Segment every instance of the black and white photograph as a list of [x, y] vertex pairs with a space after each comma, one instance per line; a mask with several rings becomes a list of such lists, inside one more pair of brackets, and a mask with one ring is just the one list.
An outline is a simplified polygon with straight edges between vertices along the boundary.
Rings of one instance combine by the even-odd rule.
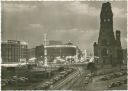
[[106, 0], [98, 1], [94, 0], [82, 1], [77, 0], [71, 1], [20, 1], [8, 1], [4, 0], [6, 1], [1, 1], [1, 90], [35, 90], [40, 90], [44, 91], [51, 90], [57, 91], [55, 90], [66, 91], [66, 90], [73, 91], [92, 91], [123, 90], [127, 91], [127, 1], [125, 0], [120, 1], [112, 0]]

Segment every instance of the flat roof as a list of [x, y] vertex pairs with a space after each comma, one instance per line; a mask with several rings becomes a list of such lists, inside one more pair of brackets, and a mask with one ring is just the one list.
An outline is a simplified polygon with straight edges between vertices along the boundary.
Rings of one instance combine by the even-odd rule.
[[78, 46], [72, 45], [46, 45], [48, 46], [43, 46], [47, 48], [52, 47], [72, 47], [76, 48]]
[[1, 67], [16, 67], [26, 65], [26, 63], [11, 63], [7, 64], [1, 64]]

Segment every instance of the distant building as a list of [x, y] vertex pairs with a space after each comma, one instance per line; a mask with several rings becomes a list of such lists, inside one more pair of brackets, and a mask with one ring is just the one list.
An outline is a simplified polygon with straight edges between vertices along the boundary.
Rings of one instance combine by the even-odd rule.
[[125, 49], [123, 49], [123, 63], [126, 64], [127, 64], [127, 48]]
[[[77, 51], [75, 50], [78, 50], [77, 46], [75, 46], [72, 44], [73, 45], [67, 44], [62, 44], [56, 43], [52, 43], [52, 45], [45, 45], [47, 46], [42, 45], [36, 46], [35, 51], [35, 57], [36, 57], [38, 61], [44, 60], [44, 48], [46, 48], [48, 61], [51, 62], [57, 57], [61, 57], [72, 56], [78, 55], [76, 53]], [[79, 55], [79, 50], [78, 53]]]
[[28, 44], [26, 42], [22, 42], [15, 40], [7, 40], [9, 41], [5, 41], [1, 43], [1, 51], [2, 63], [18, 62], [22, 61], [26, 61], [28, 56], [27, 55], [27, 48]]
[[35, 48], [30, 48], [32, 49], [28, 49], [28, 57], [29, 59], [34, 58], [35, 58], [36, 54], [35, 56]]
[[49, 45], [62, 45], [63, 43], [61, 41], [51, 40], [49, 41]]
[[99, 34], [98, 43], [95, 42], [94, 45], [94, 56], [98, 56], [99, 58], [99, 62], [105, 64], [110, 64], [115, 65], [119, 63], [122, 63], [122, 49], [120, 39], [120, 35], [121, 35], [119, 30], [116, 31], [116, 36], [114, 36], [113, 27], [113, 14], [111, 9], [111, 5], [108, 1], [107, 3], [103, 3], [102, 6], [100, 17], [100, 30]]
[[46, 46], [47, 52], [47, 57], [51, 63], [56, 57], [66, 58], [68, 56], [75, 56], [78, 54], [76, 53], [78, 48], [76, 47], [78, 46], [70, 45], [48, 45]]
[[20, 42], [20, 61], [27, 61], [28, 59], [28, 44], [25, 42]]
[[37, 59], [41, 57], [44, 57], [44, 45], [38, 45], [40, 46], [36, 46], [35, 51], [35, 56]]
[[77, 46], [71, 45], [50, 45], [46, 46], [47, 51], [47, 55], [50, 56], [72, 56], [76, 55], [76, 50]]

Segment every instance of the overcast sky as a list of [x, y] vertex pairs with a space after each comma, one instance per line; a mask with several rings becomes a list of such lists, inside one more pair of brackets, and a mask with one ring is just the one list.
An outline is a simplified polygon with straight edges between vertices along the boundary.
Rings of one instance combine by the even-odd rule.
[[[87, 51], [92, 51], [93, 49], [93, 45], [94, 41], [98, 41], [98, 38], [100, 26], [100, 15], [101, 7], [103, 2], [95, 1], [88, 1], [90, 2], [84, 1], [80, 2], [76, 1], [76, 2], [71, 1], [65, 2], [67, 1], [61, 2], [48, 2], [44, 1], [40, 2], [22, 2], [14, 2], [10, 1], [12, 2], [2, 2], [2, 30], [1, 28], [2, 34], [2, 39], [3, 41], [11, 39], [15, 39], [23, 41], [29, 41], [29, 48], [31, 48], [35, 46], [43, 43], [43, 34], [46, 33], [48, 34], [48, 39], [51, 40], [60, 40], [64, 42], [71, 40], [75, 44], [78, 40], [79, 42], [79, 47], [83, 49], [87, 49]], [[114, 31], [119, 30], [121, 31], [121, 40], [123, 48], [126, 48], [126, 44], [127, 44], [126, 40], [127, 36], [127, 20], [126, 13], [127, 11], [126, 2], [116, 1], [113, 2], [111, 2], [112, 6], [112, 10], [114, 15], [113, 17], [114, 25]]]

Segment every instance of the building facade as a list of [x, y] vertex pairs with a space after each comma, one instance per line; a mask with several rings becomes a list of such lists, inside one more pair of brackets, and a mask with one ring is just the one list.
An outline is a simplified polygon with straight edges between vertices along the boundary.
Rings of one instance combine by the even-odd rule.
[[118, 29], [116, 32], [116, 36], [114, 36], [113, 27], [113, 13], [111, 7], [111, 3], [107, 2], [108, 3], [104, 3], [103, 2], [101, 11], [100, 16], [100, 30], [99, 34], [98, 43], [96, 41], [93, 46], [94, 46], [94, 56], [98, 56], [99, 58], [99, 63], [108, 64], [116, 65], [117, 63], [121, 63], [122, 59], [122, 50], [120, 38], [120, 32]]
[[123, 64], [127, 64], [127, 57], [128, 59], [127, 54], [127, 48], [125, 49], [123, 49]]
[[9, 41], [5, 41], [1, 43], [1, 51], [2, 63], [8, 63], [15, 62], [26, 61], [27, 59], [27, 45], [28, 47], [27, 43], [18, 41], [16, 40], [7, 40]]
[[36, 46], [35, 51], [35, 56], [38, 60], [39, 59], [42, 57], [43, 59], [44, 55], [44, 45], [38, 45], [40, 46]]
[[28, 57], [29, 59], [34, 58], [36, 57], [35, 50], [37, 49], [33, 48], [29, 48], [31, 49], [28, 49]]
[[49, 45], [62, 45], [63, 44], [62, 41], [49, 40]]

